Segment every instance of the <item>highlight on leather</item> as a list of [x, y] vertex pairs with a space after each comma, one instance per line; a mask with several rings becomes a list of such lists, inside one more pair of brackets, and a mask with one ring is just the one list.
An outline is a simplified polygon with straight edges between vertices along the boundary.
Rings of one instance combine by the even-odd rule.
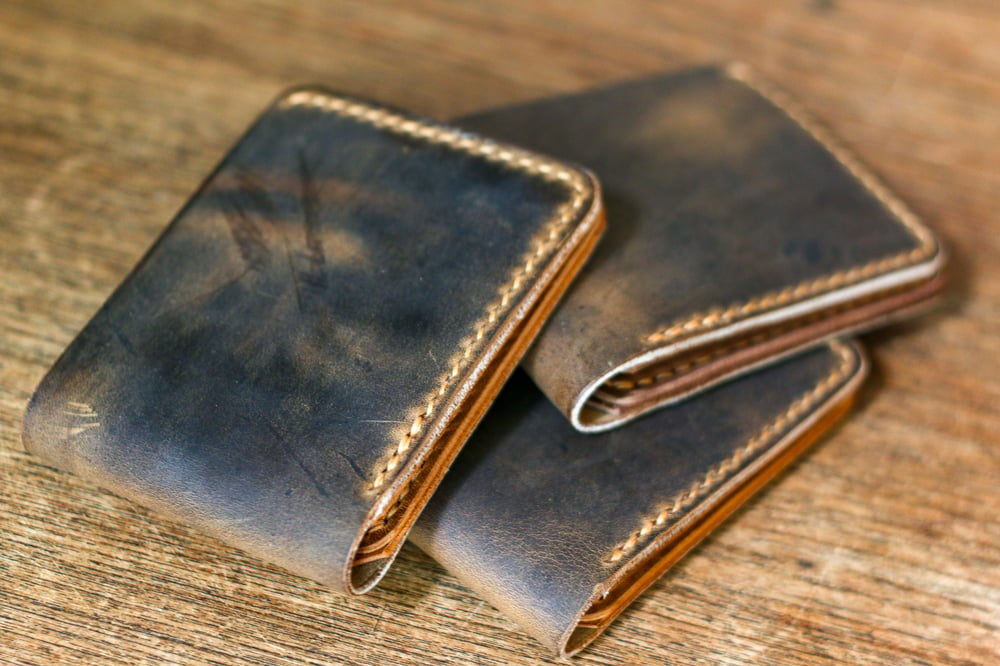
[[438, 481], [598, 240], [605, 224], [597, 183], [588, 172], [569, 164], [384, 106], [315, 88], [289, 91], [256, 121], [50, 370], [29, 405], [25, 420], [24, 445], [50, 461], [285, 568], [352, 593], [366, 592], [382, 578]]
[[525, 359], [526, 371], [581, 432], [602, 432], [827, 339], [868, 329], [914, 314], [932, 301], [944, 285], [945, 252], [931, 229], [795, 101], [739, 64], [723, 68], [697, 68], [481, 113], [459, 120], [463, 125], [588, 165], [602, 181], [610, 224], [607, 237]]
[[573, 655], [595, 639], [639, 594], [845, 415], [868, 370], [861, 348], [852, 343], [836, 341], [719, 386], [693, 399], [605, 433], [585, 434], [575, 430], [522, 373], [513, 378], [458, 459], [413, 531], [413, 541], [474, 591], [563, 658]]

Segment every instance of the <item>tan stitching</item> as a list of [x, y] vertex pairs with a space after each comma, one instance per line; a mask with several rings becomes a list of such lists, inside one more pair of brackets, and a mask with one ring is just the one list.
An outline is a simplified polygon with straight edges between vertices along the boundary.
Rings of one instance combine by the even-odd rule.
[[474, 352], [488, 336], [489, 331], [499, 322], [527, 280], [560, 243], [563, 230], [579, 213], [587, 198], [587, 188], [583, 176], [558, 164], [522, 150], [504, 146], [450, 127], [438, 125], [360, 102], [313, 91], [300, 91], [291, 94], [279, 103], [279, 107], [305, 106], [356, 119], [376, 127], [416, 139], [442, 144], [492, 162], [505, 164], [516, 169], [568, 187], [572, 193], [570, 200], [561, 206], [558, 213], [534, 242], [535, 248], [527, 253], [521, 266], [514, 270], [508, 281], [501, 289], [497, 298], [487, 309], [485, 315], [474, 324], [472, 333], [461, 342], [462, 353], [452, 360], [449, 371], [443, 375], [439, 387], [430, 395], [421, 413], [417, 415], [391, 451], [387, 461], [370, 483], [369, 490], [378, 490], [388, 481], [435, 412], [452, 383], [458, 378]]
[[791, 404], [787, 410], [765, 426], [751, 439], [728, 458], [711, 469], [701, 478], [697, 480], [685, 491], [678, 494], [659, 512], [642, 520], [639, 528], [626, 539], [614, 547], [604, 564], [614, 564], [637, 547], [642, 540], [654, 533], [662, 531], [668, 524], [669, 519], [678, 515], [735, 473], [748, 458], [759, 451], [781, 434], [784, 429], [794, 421], [805, 414], [815, 405], [824, 398], [849, 374], [853, 359], [848, 347], [839, 341], [830, 344], [841, 360], [827, 377]]
[[637, 379], [628, 377], [612, 378], [607, 383], [610, 387], [622, 391], [630, 391], [639, 388], [647, 388], [678, 376], [686, 374], [720, 357], [725, 356], [734, 351], [771, 340], [783, 334], [809, 324], [826, 319], [841, 313], [878, 300], [903, 290], [897, 289], [888, 292], [884, 292], [822, 310], [803, 318], [795, 319], [782, 326], [765, 330], [751, 337], [738, 339], [731, 343], [652, 375], [641, 376]]
[[825, 311], [822, 316], [812, 317], [808, 320], [766, 331], [749, 338], [744, 338], [725, 346], [714, 349], [710, 352], [674, 366], [651, 376], [647, 375], [634, 379], [630, 378], [612, 379], [607, 382], [610, 387], [622, 391], [630, 391], [640, 388], [648, 388], [678, 376], [688, 374], [698, 368], [720, 357], [725, 356], [734, 351], [738, 350], [773, 339], [812, 320], [818, 320], [829, 315]]
[[899, 199], [845, 147], [792, 98], [776, 88], [760, 80], [745, 65], [737, 64], [726, 69], [729, 76], [749, 86], [785, 113], [822, 144], [833, 156], [843, 166], [875, 196], [918, 241], [918, 246], [914, 249], [771, 292], [744, 302], [716, 308], [696, 314], [685, 320], [676, 322], [645, 337], [646, 344], [661, 344], [692, 334], [735, 322], [754, 313], [858, 282], [871, 277], [917, 263], [931, 256], [937, 245], [930, 232], [910, 209]]

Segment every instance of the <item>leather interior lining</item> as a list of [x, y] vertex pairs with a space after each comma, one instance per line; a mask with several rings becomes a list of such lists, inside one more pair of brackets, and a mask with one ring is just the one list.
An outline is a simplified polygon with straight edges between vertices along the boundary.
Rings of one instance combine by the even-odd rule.
[[909, 285], [768, 326], [752, 329], [726, 339], [724, 343], [706, 343], [631, 371], [615, 375], [583, 399], [585, 403], [579, 418], [584, 425], [605, 427], [618, 424], [654, 409], [675, 402], [702, 386], [714, 384], [737, 373], [749, 371], [761, 363], [780, 357], [821, 340], [845, 332], [855, 333], [886, 324], [888, 320], [912, 316], [912, 310], [932, 303], [940, 292], [945, 278], [938, 274], [917, 285]]

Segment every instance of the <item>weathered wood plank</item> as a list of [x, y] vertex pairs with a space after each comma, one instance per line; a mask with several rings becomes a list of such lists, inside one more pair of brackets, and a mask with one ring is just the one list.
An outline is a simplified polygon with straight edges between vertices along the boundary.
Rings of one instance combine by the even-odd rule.
[[416, 550], [408, 547], [381, 589], [366, 598], [346, 600], [58, 472], [19, 450], [20, 421], [27, 398], [43, 373], [258, 110], [283, 87], [311, 80], [441, 117], [706, 61], [744, 60], [796, 96], [945, 234], [953, 246], [955, 285], [939, 314], [870, 337], [877, 370], [854, 417], [649, 591], [579, 663], [901, 662], [953, 664], [1000, 662], [1000, 221], [1000, 13], [992, 1], [806, 0], [748, 3], [731, 0], [541, 3], [195, 1], [128, 3], [9, 0], [0, 11], [0, 544], [0, 660], [18, 663], [537, 663], [541, 649]]

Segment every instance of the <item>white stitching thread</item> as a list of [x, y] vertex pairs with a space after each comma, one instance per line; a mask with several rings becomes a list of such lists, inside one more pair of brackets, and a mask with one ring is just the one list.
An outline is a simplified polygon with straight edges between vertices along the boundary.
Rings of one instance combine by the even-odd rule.
[[373, 126], [417, 139], [443, 144], [464, 152], [529, 173], [566, 186], [573, 192], [570, 200], [561, 206], [558, 213], [534, 242], [534, 250], [528, 252], [522, 265], [514, 271], [494, 302], [487, 309], [485, 315], [474, 324], [473, 333], [461, 342], [462, 354], [452, 360], [450, 369], [442, 378], [439, 387], [430, 395], [422, 412], [416, 416], [389, 454], [389, 458], [369, 484], [369, 490], [375, 491], [384, 486], [411, 448], [416, 438], [433, 415], [453, 382], [457, 379], [474, 352], [512, 303], [517, 293], [544, 260], [559, 244], [563, 230], [576, 217], [587, 198], [588, 190], [583, 176], [556, 163], [520, 150], [503, 146], [456, 129], [411, 118], [389, 110], [315, 91], [299, 91], [291, 94], [279, 103], [280, 108], [299, 106], [314, 108], [363, 121]]
[[881, 202], [918, 241], [918, 247], [908, 251], [781, 289], [741, 303], [715, 308], [699, 313], [646, 336], [646, 344], [661, 344], [695, 333], [732, 323], [757, 312], [795, 300], [815, 295], [823, 291], [844, 286], [921, 261], [932, 255], [937, 245], [929, 230], [921, 223], [913, 212], [899, 199], [847, 149], [792, 98], [776, 88], [759, 80], [745, 65], [737, 64], [727, 68], [728, 75], [756, 91], [785, 113], [818, 141], [858, 180]]

